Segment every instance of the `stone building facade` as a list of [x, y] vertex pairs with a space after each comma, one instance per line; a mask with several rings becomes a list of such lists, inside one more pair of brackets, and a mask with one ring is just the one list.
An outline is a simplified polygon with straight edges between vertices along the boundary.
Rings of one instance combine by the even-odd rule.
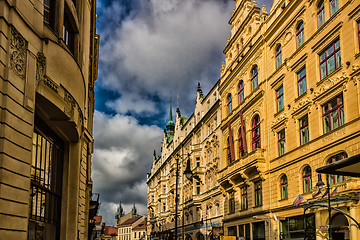
[[[212, 235], [214, 229], [220, 227], [223, 213], [223, 198], [216, 178], [219, 167], [221, 146], [220, 131], [220, 111], [218, 85], [217, 83], [205, 97], [199, 84], [197, 90], [196, 103], [194, 113], [189, 117], [182, 116], [178, 107], [176, 111], [175, 123], [172, 118], [172, 109], [170, 104], [170, 116], [164, 134], [161, 156], [154, 155], [152, 167], [147, 177], [148, 195], [148, 209], [147, 234], [149, 239], [161, 239], [174, 237], [175, 227], [175, 219], [177, 219], [177, 229], [178, 237], [184, 239], [204, 239]], [[192, 179], [187, 179], [184, 174], [187, 164], [192, 171], [193, 175]], [[178, 198], [178, 204], [176, 204], [176, 194]], [[176, 177], [178, 169], [178, 180]], [[176, 182], [179, 187], [176, 189]], [[177, 211], [177, 217], [174, 216]]]
[[94, 82], [97, 77], [97, 65], [99, 37], [95, 31], [96, 7], [96, 0], [81, 0], [77, 1], [61, 0], [42, 1], [38, 0], [0, 0], [0, 95], [1, 118], [0, 127], [0, 235], [2, 239], [73, 239], [88, 239], [89, 207], [92, 191], [91, 168], [91, 155], [93, 151], [93, 140], [92, 136], [94, 104]]
[[[234, 11], [230, 20], [231, 34], [224, 51], [226, 59], [222, 67], [219, 90], [221, 97], [222, 162], [218, 174], [218, 181], [225, 198], [223, 225], [225, 234], [250, 239], [302, 239], [306, 236], [310, 239], [328, 239], [329, 212], [327, 206], [314, 208], [314, 203], [324, 204], [325, 190], [316, 198], [318, 176], [314, 170], [329, 163], [360, 153], [360, 94], [359, 90], [360, 68], [360, 33], [359, 29], [360, 13], [359, 1], [333, 0], [328, 1], [274, 0], [269, 13], [257, 7], [255, 1], [245, 0], [236, 0]], [[332, 206], [338, 208], [356, 219], [360, 219], [360, 207], [358, 203], [360, 180], [352, 177], [328, 176], [332, 197]], [[360, 232], [350, 218], [339, 212], [332, 210], [331, 217], [333, 239], [359, 239]], [[294, 201], [298, 196], [303, 207], [309, 206], [306, 212], [306, 224], [304, 224], [304, 209], [293, 205]], [[324, 182], [327, 176], [322, 176]]]

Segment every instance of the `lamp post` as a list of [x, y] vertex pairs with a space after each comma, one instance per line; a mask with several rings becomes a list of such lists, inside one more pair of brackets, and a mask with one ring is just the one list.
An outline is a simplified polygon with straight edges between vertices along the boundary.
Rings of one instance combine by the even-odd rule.
[[[331, 220], [331, 213], [330, 196], [330, 192], [329, 177], [327, 173], [326, 178], [327, 185], [326, 183], [327, 191], [326, 189], [328, 196], [328, 205], [329, 223], [328, 228], [329, 240], [332, 240]], [[321, 189], [323, 188], [325, 184], [322, 180], [321, 178], [321, 174], [319, 172], [318, 177], [318, 181], [316, 185], [319, 189]]]

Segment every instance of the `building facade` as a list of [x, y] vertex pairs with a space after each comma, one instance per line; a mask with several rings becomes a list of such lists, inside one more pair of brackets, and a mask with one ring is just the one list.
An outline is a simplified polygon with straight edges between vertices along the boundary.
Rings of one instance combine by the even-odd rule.
[[1, 96], [0, 171], [0, 235], [2, 239], [88, 239], [89, 207], [92, 191], [91, 168], [91, 155], [93, 151], [93, 140], [92, 136], [94, 104], [94, 82], [97, 77], [97, 65], [99, 37], [95, 31], [96, 7], [96, 0], [82, 0], [78, 1], [58, 0], [45, 1], [33, 0], [14, 1], [10, 0], [0, 0], [0, 92]]
[[[218, 172], [218, 181], [225, 199], [223, 224], [225, 235], [236, 236], [246, 239], [305, 239], [329, 239], [328, 226], [331, 220], [333, 239], [359, 239], [360, 233], [352, 220], [338, 211], [333, 210], [330, 217], [325, 203], [326, 193], [323, 189], [322, 194], [318, 194], [316, 169], [322, 166], [359, 153], [360, 133], [360, 96], [359, 92], [360, 38], [359, 24], [360, 18], [360, 2], [343, 0], [317, 1], [298, 1], [274, 0], [269, 13], [249, 0], [236, 0], [234, 11], [230, 20], [231, 34], [224, 51], [226, 58], [222, 67], [219, 90], [221, 97], [222, 164]], [[331, 205], [356, 219], [360, 219], [360, 207], [358, 201], [360, 180], [356, 178], [330, 175], [327, 180], [331, 186]], [[300, 202], [304, 208], [294, 206]], [[325, 183], [326, 176], [321, 176]], [[321, 205], [315, 207], [315, 202]]]
[[[178, 237], [184, 239], [205, 239], [213, 235], [213, 230], [220, 227], [223, 210], [223, 198], [217, 180], [217, 172], [219, 168], [221, 147], [220, 130], [220, 106], [218, 88], [218, 83], [213, 87], [205, 97], [199, 84], [197, 90], [196, 103], [194, 113], [189, 117], [182, 116], [177, 107], [175, 123], [173, 120], [171, 102], [169, 120], [166, 126], [162, 146], [161, 156], [154, 155], [152, 168], [147, 177], [148, 195], [148, 213], [147, 230], [148, 238], [153, 239], [173, 238], [176, 227]], [[183, 173], [187, 167], [192, 171], [193, 177], [188, 180]], [[179, 196], [177, 205], [175, 196]]]

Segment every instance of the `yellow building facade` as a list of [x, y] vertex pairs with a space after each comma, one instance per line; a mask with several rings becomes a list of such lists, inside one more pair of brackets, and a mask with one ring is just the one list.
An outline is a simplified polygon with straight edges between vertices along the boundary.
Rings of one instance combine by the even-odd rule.
[[0, 239], [28, 239], [88, 239], [89, 207], [92, 191], [91, 168], [91, 155], [93, 151], [93, 142], [92, 133], [94, 105], [94, 82], [97, 77], [97, 65], [99, 37], [95, 31], [96, 8], [96, 0], [82, 0], [78, 1], [60, 0], [43, 1], [37, 0], [0, 0], [0, 105], [1, 109], [0, 154]]
[[[220, 167], [217, 178], [224, 197], [224, 216], [222, 220], [225, 235], [242, 237], [240, 239], [302, 239], [306, 236], [310, 239], [328, 239], [329, 214], [326, 205], [315, 207], [315, 203], [325, 199], [325, 190], [316, 197], [318, 177], [315, 170], [322, 166], [359, 153], [360, 135], [360, 90], [359, 86], [360, 44], [359, 26], [360, 16], [360, 6], [358, 1], [333, 0], [329, 1], [274, 1], [269, 13], [257, 7], [255, 2], [247, 0], [237, 0], [230, 20], [231, 34], [224, 51], [226, 57], [222, 67], [219, 90], [221, 97], [221, 132], [222, 150]], [[360, 180], [356, 178], [330, 175], [328, 179], [331, 189], [331, 205], [358, 220], [360, 219], [359, 193]], [[340, 212], [333, 210], [331, 216], [333, 239], [360, 239], [360, 232], [352, 220]], [[294, 199], [300, 199], [300, 207], [294, 206]], [[305, 212], [307, 221], [304, 225], [304, 210], [305, 206], [310, 206]], [[322, 180], [326, 182], [326, 176], [322, 176]]]
[[[176, 227], [178, 238], [184, 239], [209, 239], [213, 236], [215, 231], [221, 227], [221, 220], [223, 216], [223, 198], [217, 180], [217, 172], [219, 168], [221, 148], [220, 127], [220, 105], [218, 89], [218, 83], [204, 96], [199, 83], [197, 91], [196, 103], [194, 113], [189, 117], [182, 116], [178, 107], [176, 111], [175, 123], [172, 118], [172, 108], [170, 107], [169, 121], [164, 132], [161, 155], [157, 156], [154, 152], [153, 165], [147, 176], [148, 200], [147, 233], [148, 239], [173, 239]], [[184, 172], [187, 167], [192, 171], [193, 177], [189, 179], [185, 177]], [[178, 198], [178, 204], [176, 204], [176, 194]], [[178, 179], [176, 180], [177, 172], [178, 168]], [[174, 226], [177, 219], [177, 227]]]

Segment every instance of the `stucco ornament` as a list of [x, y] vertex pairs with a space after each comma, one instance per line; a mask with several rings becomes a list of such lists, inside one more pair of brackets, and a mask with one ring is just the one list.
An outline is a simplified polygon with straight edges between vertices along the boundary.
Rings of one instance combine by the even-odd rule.
[[10, 67], [17, 75], [23, 79], [25, 79], [26, 75], [26, 60], [27, 56], [26, 54], [27, 46], [27, 42], [21, 34], [12, 26], [11, 29], [11, 36], [10, 57]]
[[36, 80], [37, 84], [41, 81], [43, 81], [45, 77], [46, 69], [46, 58], [44, 54], [39, 52], [37, 55], [36, 70]]
[[328, 90], [329, 89], [338, 83], [343, 81], [347, 79], [347, 75], [346, 72], [342, 72], [342, 75], [332, 78], [328, 78], [319, 86], [318, 90], [314, 92], [315, 97], [317, 97]]

